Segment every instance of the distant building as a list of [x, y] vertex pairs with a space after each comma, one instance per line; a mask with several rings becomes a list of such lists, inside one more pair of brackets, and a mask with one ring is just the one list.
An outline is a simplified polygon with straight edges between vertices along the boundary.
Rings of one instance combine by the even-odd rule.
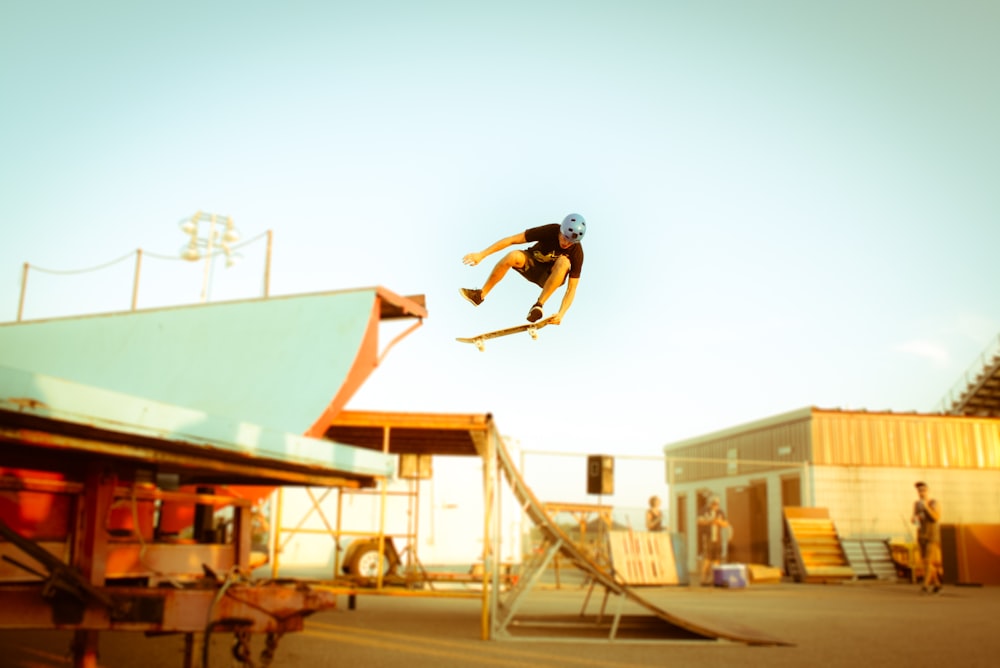
[[910, 511], [915, 498], [914, 481], [925, 480], [942, 504], [946, 524], [1000, 524], [1000, 418], [959, 415], [883, 413], [807, 408], [664, 446], [667, 478], [671, 499], [671, 526], [686, 537], [688, 566], [695, 567], [697, 551], [697, 514], [706, 496], [717, 495], [734, 529], [729, 560], [783, 566], [783, 506], [826, 507], [843, 538], [910, 538]]

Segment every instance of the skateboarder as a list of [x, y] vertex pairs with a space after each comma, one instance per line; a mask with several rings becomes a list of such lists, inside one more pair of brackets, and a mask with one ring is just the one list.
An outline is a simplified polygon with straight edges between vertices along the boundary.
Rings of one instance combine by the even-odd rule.
[[535, 244], [526, 250], [512, 250], [496, 264], [482, 288], [478, 289], [461, 288], [460, 292], [463, 297], [475, 306], [480, 305], [495, 286], [512, 267], [525, 278], [542, 288], [540, 296], [528, 312], [527, 320], [534, 323], [544, 316], [543, 307], [558, 287], [566, 283], [566, 290], [557, 313], [551, 317], [551, 324], [559, 324], [572, 303], [574, 299], [583, 264], [584, 254], [581, 242], [586, 229], [586, 221], [578, 214], [568, 214], [560, 224], [550, 224], [532, 228], [498, 241], [482, 251], [466, 254], [462, 261], [469, 266], [476, 266], [487, 256], [513, 245], [529, 243]]

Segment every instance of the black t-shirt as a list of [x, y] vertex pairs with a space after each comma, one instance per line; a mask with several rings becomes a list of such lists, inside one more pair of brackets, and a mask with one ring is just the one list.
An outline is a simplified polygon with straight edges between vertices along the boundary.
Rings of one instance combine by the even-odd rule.
[[569, 278], [580, 278], [584, 257], [582, 244], [577, 243], [564, 250], [559, 243], [560, 224], [550, 224], [527, 229], [524, 236], [528, 242], [534, 242], [533, 246], [526, 251], [531, 254], [535, 261], [541, 263], [551, 263], [559, 256], [567, 256], [570, 262]]

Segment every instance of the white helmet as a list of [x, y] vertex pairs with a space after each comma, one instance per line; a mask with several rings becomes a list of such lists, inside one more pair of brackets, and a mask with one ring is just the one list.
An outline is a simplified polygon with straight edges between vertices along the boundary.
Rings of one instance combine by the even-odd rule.
[[573, 243], [579, 243], [582, 239], [586, 230], [586, 222], [582, 215], [573, 213], [566, 216], [561, 224], [561, 234], [567, 239]]

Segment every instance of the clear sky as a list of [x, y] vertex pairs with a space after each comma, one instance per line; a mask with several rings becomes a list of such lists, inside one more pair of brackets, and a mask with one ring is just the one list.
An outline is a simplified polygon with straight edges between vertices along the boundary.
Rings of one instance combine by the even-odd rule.
[[[500, 2], [144, 2], [7, 0], [0, 8], [0, 319], [16, 318], [22, 263], [63, 270], [98, 266], [136, 250], [175, 257], [185, 240], [176, 223], [199, 210], [232, 216], [246, 240], [274, 229], [273, 294], [382, 285], [401, 294], [426, 294], [430, 318], [394, 350], [351, 404], [352, 408], [493, 413], [503, 430], [527, 449], [656, 456], [667, 443], [803, 407], [928, 412], [1000, 331], [996, 259], [1000, 241], [1000, 3], [984, 0]], [[460, 258], [527, 227], [559, 221], [571, 211], [587, 218], [586, 261], [576, 301], [560, 327], [489, 343], [484, 354], [453, 339], [522, 322], [538, 291], [513, 274], [476, 310], [456, 290], [481, 285], [498, 255], [471, 269]], [[129, 308], [132, 266], [128, 260], [100, 272], [62, 276], [30, 272], [25, 316], [32, 317]], [[202, 267], [150, 257], [143, 265], [139, 307], [198, 301]], [[246, 246], [244, 262], [232, 270], [214, 267], [212, 300], [256, 296], [262, 287], [261, 241]]]

